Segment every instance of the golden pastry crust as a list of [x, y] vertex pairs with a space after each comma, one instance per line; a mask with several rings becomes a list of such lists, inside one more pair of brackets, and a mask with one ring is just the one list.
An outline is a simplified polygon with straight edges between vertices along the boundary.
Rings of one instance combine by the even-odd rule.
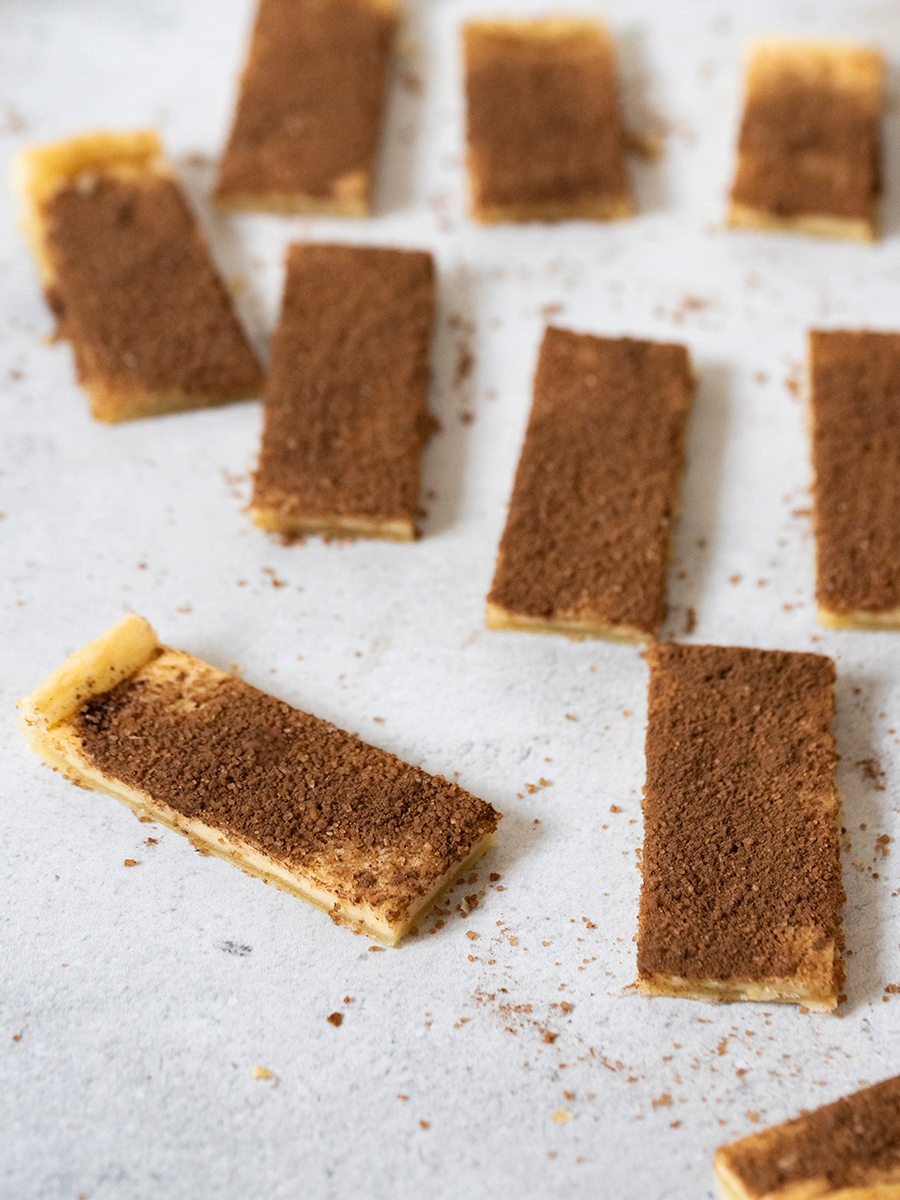
[[609, 34], [598, 21], [570, 18], [553, 18], [540, 20], [472, 21], [465, 25], [463, 35], [467, 99], [467, 160], [472, 217], [481, 223], [625, 219], [635, 213], [626, 173], [624, 132], [619, 104], [615, 51]]
[[20, 200], [22, 227], [36, 260], [45, 294], [58, 322], [58, 335], [72, 342], [78, 381], [90, 397], [92, 414], [99, 420], [114, 422], [221, 404], [259, 395], [263, 372], [234, 314], [228, 295], [153, 130], [124, 133], [97, 131], [21, 150], [13, 162], [13, 183]]
[[190, 655], [161, 646], [147, 622], [133, 613], [73, 656], [21, 704], [21, 729], [34, 753], [80, 786], [110, 794], [134, 811], [188, 837], [201, 852], [213, 854], [328, 913], [332, 919], [393, 947], [421, 920], [441, 893], [491, 847], [499, 814], [455, 785], [431, 776], [312, 717], [298, 712]]
[[739, 140], [738, 163], [726, 222], [732, 227], [794, 232], [823, 237], [871, 241], [877, 236], [877, 202], [880, 186], [878, 121], [881, 113], [884, 65], [879, 51], [844, 42], [801, 42], [764, 38], [752, 45], [746, 75], [744, 110]]

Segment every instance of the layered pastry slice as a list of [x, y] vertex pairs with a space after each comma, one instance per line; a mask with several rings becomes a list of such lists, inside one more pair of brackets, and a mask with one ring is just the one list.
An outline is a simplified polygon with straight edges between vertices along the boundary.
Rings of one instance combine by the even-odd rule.
[[877, 50], [845, 43], [763, 40], [752, 47], [747, 69], [744, 109], [739, 136], [737, 169], [732, 189], [728, 224], [758, 229], [791, 230], [809, 234], [869, 241], [877, 234], [877, 202], [880, 189], [880, 118], [883, 100], [884, 59]]
[[809, 342], [810, 408], [813, 465], [818, 619], [824, 625], [836, 628], [900, 630], [900, 526], [896, 518], [900, 496], [900, 333], [837, 331], [811, 331]]
[[891, 1078], [803, 1115], [719, 1148], [714, 1157], [714, 1172], [723, 1200], [896, 1200], [900, 1195], [900, 1077]]
[[233, 127], [219, 170], [214, 199], [219, 208], [359, 216], [368, 214], [380, 123], [384, 101], [390, 51], [398, 18], [397, 0], [259, 0], [252, 40], [242, 77]]
[[434, 273], [431, 255], [424, 252], [338, 245], [298, 244], [289, 248], [282, 311], [273, 342], [272, 359], [265, 390], [263, 436], [251, 507], [253, 522], [268, 530], [292, 537], [314, 532], [341, 537], [364, 536], [406, 541], [416, 537], [421, 453], [434, 422], [426, 407], [430, 375], [429, 352], [434, 310]]
[[626, 169], [625, 137], [620, 107], [615, 51], [609, 34], [600, 23], [588, 19], [556, 18], [526, 21], [472, 21], [464, 26], [467, 160], [473, 217], [481, 222], [552, 221], [580, 218], [602, 220], [629, 217], [634, 210]]
[[14, 181], [20, 196], [25, 230], [38, 264], [44, 291], [58, 322], [58, 334], [72, 344], [78, 380], [89, 395], [93, 416], [105, 421], [117, 421], [218, 404], [260, 395], [263, 373], [237, 318], [199, 230], [152, 130], [126, 134], [97, 132], [22, 150], [14, 162]]
[[655, 637], [664, 616], [670, 538], [682, 465], [684, 432], [693, 388], [687, 352], [683, 346], [619, 338], [601, 338], [548, 327], [541, 346], [534, 385], [533, 403], [487, 605], [489, 628], [562, 633], [573, 638], [592, 636], [639, 643]]
[[821, 655], [727, 647], [657, 643], [647, 651], [650, 671], [641, 891], [637, 945], [637, 989], [643, 993], [713, 1001], [749, 1000], [794, 1003], [825, 1011], [837, 1006], [843, 976], [841, 908], [844, 899], [836, 821], [837, 797], [833, 779], [835, 752], [831, 733], [835, 673], [832, 661]]
[[214, 854], [327, 912], [333, 920], [393, 946], [416, 924], [443, 890], [491, 846], [500, 814], [443, 777], [432, 776], [185, 653], [161, 646], [147, 621], [132, 614], [71, 657], [23, 702], [20, 726], [33, 751], [45, 762], [84, 788], [107, 792], [136, 812], [187, 836], [198, 849]]

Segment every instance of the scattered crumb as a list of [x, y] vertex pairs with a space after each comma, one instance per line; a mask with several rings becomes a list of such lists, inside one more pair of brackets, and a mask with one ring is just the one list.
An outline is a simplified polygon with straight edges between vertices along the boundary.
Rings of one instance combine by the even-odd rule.
[[137, 860], [130, 858], [126, 858], [124, 861], [124, 865], [127, 867], [132, 867], [137, 865]]
[[426, 1130], [430, 1128], [430, 1123], [424, 1120], [420, 1119], [419, 1124], [422, 1129]]
[[367, 948], [369, 952], [383, 952], [384, 947], [379, 946], [375, 945], [371, 945]]
[[262, 1066], [256, 1066], [252, 1069], [251, 1074], [254, 1079], [260, 1079], [269, 1080], [275, 1078], [274, 1074]]
[[551, 1120], [554, 1124], [559, 1125], [567, 1123], [573, 1119], [574, 1115], [570, 1110], [558, 1109], [553, 1112]]
[[734, 585], [740, 584], [742, 577], [740, 573], [735, 573], [729, 577], [729, 582]]
[[696, 627], [696, 615], [694, 607], [689, 606], [686, 611], [685, 631], [685, 636], [691, 635], [694, 631]]
[[327, 1017], [328, 1023], [335, 1027], [339, 1027], [342, 1023], [343, 1019], [343, 1015], [338, 1012], [334, 1012]]
[[409, 1100], [409, 1095], [397, 1093], [397, 1097], [398, 1099], [405, 1102]]
[[477, 933], [471, 930], [466, 932], [466, 937], [471, 940], [475, 940], [477, 937]]

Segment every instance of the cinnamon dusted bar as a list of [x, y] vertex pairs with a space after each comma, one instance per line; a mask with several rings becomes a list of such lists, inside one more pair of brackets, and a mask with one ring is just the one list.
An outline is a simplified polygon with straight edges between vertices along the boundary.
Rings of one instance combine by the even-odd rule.
[[646, 740], [647, 773], [643, 799], [644, 837], [637, 959], [639, 992], [706, 1000], [753, 1000], [802, 1004], [821, 1011], [836, 1007], [843, 976], [840, 908], [843, 902], [833, 774], [835, 755], [831, 732], [835, 673], [832, 661], [821, 655], [725, 647], [657, 643], [646, 652], [650, 666], [649, 713]]
[[551, 221], [580, 218], [604, 220], [632, 216], [633, 206], [625, 165], [625, 138], [619, 102], [615, 53], [609, 34], [598, 22], [584, 19], [558, 18], [528, 21], [472, 21], [463, 28], [467, 113], [467, 158], [473, 218], [482, 222]]
[[183, 652], [161, 646], [147, 622], [132, 613], [69, 659], [21, 704], [21, 728], [32, 749], [45, 762], [81, 786], [111, 794], [136, 812], [187, 836], [193, 844], [328, 912], [331, 918], [392, 946], [417, 923], [446, 887], [493, 843], [499, 813], [456, 785], [411, 766], [324, 721], [308, 715]]
[[227, 291], [216, 272], [199, 229], [184, 200], [153, 131], [126, 134], [91, 133], [21, 151], [14, 164], [14, 181], [21, 198], [24, 227], [38, 264], [45, 294], [58, 322], [58, 333], [72, 344], [78, 380], [90, 397], [93, 416], [103, 421], [119, 421], [223, 403], [259, 395], [262, 385], [262, 371], [235, 315]]
[[900, 630], [900, 529], [896, 518], [900, 487], [900, 334], [863, 331], [812, 331], [809, 340], [811, 414], [817, 568], [816, 592], [819, 622], [837, 628]]
[[693, 389], [686, 348], [626, 338], [609, 339], [548, 327], [541, 346], [534, 385], [534, 399], [487, 606], [487, 623], [490, 628], [562, 633], [574, 638], [592, 636], [636, 643], [654, 637], [664, 617], [670, 531], [676, 507], [684, 430]]
[[426, 406], [429, 377], [429, 349], [434, 313], [434, 275], [432, 257], [426, 252], [302, 243], [290, 247], [281, 317], [275, 336], [265, 395], [262, 443], [251, 508], [253, 520], [263, 528], [290, 536], [313, 533], [409, 540], [415, 538], [421, 452], [433, 423]]
[[808, 1113], [719, 1148], [714, 1157], [714, 1170], [722, 1200], [894, 1200], [900, 1193], [900, 1076], [891, 1078]]
[[876, 205], [880, 189], [879, 132], [884, 70], [882, 55], [876, 50], [845, 43], [763, 40], [753, 46], [748, 64], [743, 118], [739, 135], [737, 171], [732, 189], [728, 224], [759, 229], [792, 230], [809, 234], [871, 241], [877, 234]]
[[368, 214], [374, 162], [385, 93], [388, 61], [398, 17], [397, 0], [259, 0], [252, 40], [244, 70], [231, 134], [219, 170], [214, 200], [220, 208], [358, 216]]

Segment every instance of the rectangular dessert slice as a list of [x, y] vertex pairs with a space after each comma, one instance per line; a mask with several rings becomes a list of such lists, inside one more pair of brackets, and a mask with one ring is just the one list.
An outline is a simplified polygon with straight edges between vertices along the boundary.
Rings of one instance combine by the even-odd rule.
[[397, 0], [259, 0], [252, 40], [244, 70], [231, 134], [219, 170], [214, 202], [225, 209], [365, 216], [369, 210], [373, 170], [385, 93], [389, 55], [398, 18]]
[[431, 255], [425, 252], [337, 245], [300, 244], [289, 247], [282, 311], [275, 335], [265, 394], [262, 442], [251, 507], [252, 520], [263, 528], [289, 536], [314, 533], [407, 540], [415, 538], [421, 453], [433, 423], [426, 406], [429, 377], [429, 350], [434, 310], [434, 273]]
[[615, 52], [609, 35], [600, 23], [588, 19], [556, 18], [526, 21], [472, 21], [464, 26], [467, 160], [473, 217], [481, 222], [550, 221], [581, 218], [602, 220], [629, 217], [634, 211], [626, 170], [624, 129], [620, 110]]
[[262, 386], [262, 370], [235, 315], [228, 294], [215, 269], [202, 236], [152, 130], [126, 134], [98, 132], [22, 150], [14, 163], [14, 182], [21, 198], [24, 228], [36, 258], [47, 300], [58, 321], [58, 334], [72, 344], [78, 380], [90, 397], [93, 416], [103, 421], [118, 421], [225, 403], [258, 395]]
[[820, 1011], [836, 1007], [842, 980], [840, 911], [843, 900], [836, 821], [837, 797], [833, 780], [835, 753], [831, 733], [835, 671], [831, 659], [813, 654], [726, 647], [658, 643], [647, 650], [650, 672], [641, 893], [637, 947], [637, 989], [643, 993], [715, 1001], [752, 1000], [803, 1004]]
[[548, 327], [541, 346], [534, 385], [534, 399], [488, 601], [487, 623], [490, 628], [562, 633], [574, 638], [593, 636], [637, 643], [654, 637], [664, 617], [670, 534], [676, 508], [684, 431], [693, 389], [687, 352], [683, 346], [619, 338], [601, 338]]
[[393, 946], [414, 926], [444, 889], [492, 845], [499, 816], [492, 807], [441, 777], [432, 776], [183, 652], [161, 646], [148, 623], [132, 613], [69, 659], [21, 704], [21, 730], [38, 757], [82, 787], [111, 794], [136, 812], [187, 836], [194, 845], [329, 913], [333, 920]]
[[881, 114], [884, 67], [881, 53], [876, 50], [845, 43], [763, 40], [752, 47], [747, 70], [744, 110], [738, 142], [738, 161], [728, 219], [729, 225], [760, 229], [791, 230], [816, 235], [871, 241], [877, 234], [876, 206], [880, 187], [879, 119]]
[[857, 1092], [801, 1116], [719, 1148], [714, 1156], [714, 1172], [723, 1200], [896, 1200], [900, 1195], [900, 1075]]
[[837, 628], [899, 630], [900, 626], [900, 525], [896, 519], [900, 494], [900, 334], [863, 331], [812, 331], [809, 338], [810, 394], [817, 572], [816, 592], [819, 622]]

